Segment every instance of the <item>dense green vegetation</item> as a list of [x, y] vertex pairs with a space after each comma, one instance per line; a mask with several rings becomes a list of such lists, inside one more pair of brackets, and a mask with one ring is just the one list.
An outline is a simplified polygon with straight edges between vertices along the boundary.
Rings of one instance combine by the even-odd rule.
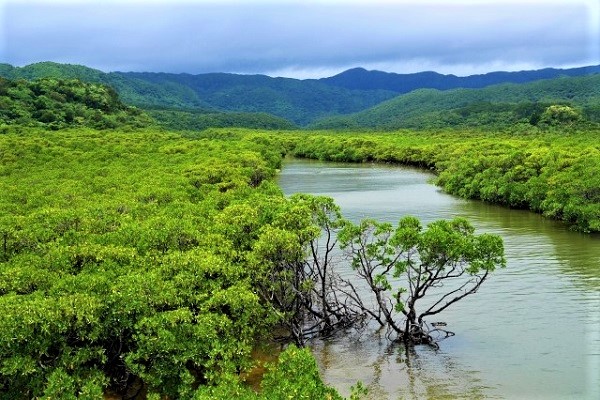
[[312, 80], [303, 81], [287, 78], [273, 78], [262, 75], [241, 75], [220, 73], [196, 75], [175, 74], [127, 73], [120, 76], [141, 80], [159, 86], [179, 85], [190, 89], [204, 102], [217, 110], [241, 112], [265, 112], [289, 120], [298, 125], [305, 125], [317, 118], [330, 115], [345, 114], [365, 109], [393, 97], [395, 92], [381, 90], [361, 91], [329, 86]]
[[518, 135], [455, 130], [435, 132], [411, 131], [401, 131], [385, 134], [343, 134], [317, 132], [295, 137], [293, 155], [324, 160], [358, 162], [389, 162], [413, 165], [434, 170], [438, 173], [436, 183], [450, 193], [468, 198], [479, 199], [512, 207], [528, 209], [565, 222], [584, 232], [600, 232], [600, 130], [557, 130], [545, 132], [534, 129], [529, 133]]
[[190, 110], [186, 111], [179, 110], [151, 109], [145, 111], [162, 126], [169, 130], [202, 130], [210, 128], [243, 127], [253, 129], [280, 130], [288, 130], [297, 128], [292, 123], [287, 120], [263, 113], [211, 112]]
[[195, 75], [186, 74], [103, 72], [82, 66], [60, 64], [46, 62], [20, 67], [14, 67], [4, 64], [0, 70], [0, 75], [10, 79], [34, 79], [46, 77], [65, 78], [76, 78], [88, 82], [97, 82], [109, 85], [115, 89], [125, 103], [144, 108], [160, 108], [201, 109], [214, 112], [267, 113], [291, 121], [295, 124], [305, 125], [317, 118], [331, 115], [352, 113], [368, 108], [395, 96], [396, 92], [384, 90], [352, 90], [323, 83], [313, 80], [301, 80], [285, 78], [273, 78], [262, 75], [242, 75], [219, 73]]
[[[335, 161], [402, 163], [435, 170], [437, 183], [450, 193], [539, 212], [586, 232], [600, 232], [600, 130], [590, 122], [598, 120], [598, 76], [566, 78], [526, 85], [448, 92], [423, 91], [405, 95], [415, 103], [398, 98], [380, 110], [398, 112], [397, 103], [420, 127], [486, 124], [488, 131], [429, 130], [382, 133], [345, 133], [272, 129], [292, 129], [288, 121], [265, 114], [215, 112], [200, 101], [194, 104], [203, 110], [152, 109], [149, 114], [169, 129], [187, 131], [178, 135], [150, 127], [155, 123], [146, 112], [121, 104], [116, 91], [105, 85], [66, 78], [73, 75], [82, 80], [105, 79], [107, 74], [79, 67], [43, 63], [27, 70], [29, 79], [49, 71], [62, 77], [13, 81], [0, 79], [0, 398], [98, 398], [108, 392], [123, 396], [141, 389], [149, 398], [340, 399], [339, 395], [321, 381], [315, 361], [307, 350], [289, 346], [267, 370], [258, 393], [243, 381], [253, 366], [252, 349], [282, 332], [298, 342], [317, 333], [330, 333], [369, 309], [341, 309], [337, 298], [329, 296], [327, 258], [312, 252], [322, 233], [341, 233], [341, 244], [353, 251], [354, 265], [386, 266], [384, 273], [375, 268], [362, 271], [375, 295], [385, 295], [376, 315], [408, 342], [428, 342], [428, 331], [422, 329], [422, 317], [439, 312], [434, 308], [417, 311], [415, 303], [428, 288], [426, 279], [404, 289], [389, 282], [404, 273], [421, 277], [438, 267], [435, 277], [443, 277], [447, 262], [465, 267], [463, 278], [474, 279], [474, 293], [488, 272], [503, 264], [501, 240], [488, 235], [475, 236], [467, 221], [437, 222], [424, 229], [415, 219], [404, 218], [397, 227], [368, 220], [355, 226], [344, 221], [331, 200], [302, 195], [285, 198], [272, 181], [284, 154]], [[150, 98], [181, 91], [180, 82], [199, 84], [195, 76], [181, 75], [174, 81], [166, 74], [120, 76], [112, 83], [137, 79]], [[225, 81], [241, 77], [210, 76], [214, 93], [227, 93]], [[183, 108], [182, 96], [198, 97], [193, 85], [180, 92], [169, 105]], [[320, 319], [315, 332], [302, 331], [307, 312]], [[240, 85], [234, 91], [247, 91], [260, 98], [272, 87], [254, 91]], [[447, 122], [445, 108], [464, 119], [461, 123]], [[0, 74], [15, 74], [15, 68], [0, 64]], [[241, 125], [265, 130], [211, 128]], [[286, 80], [266, 80], [285, 89]], [[503, 133], [489, 131], [493, 127], [512, 127]], [[319, 107], [330, 111], [327, 97]], [[327, 252], [333, 251], [334, 241], [327, 241]], [[406, 326], [394, 317], [405, 316]], [[410, 258], [419, 253], [419, 264]]]
[[45, 78], [66, 79], [77, 79], [90, 83], [101, 83], [113, 87], [125, 103], [140, 106], [188, 107], [212, 109], [209, 105], [204, 103], [188, 88], [178, 85], [158, 85], [138, 79], [125, 77], [115, 73], [107, 73], [81, 65], [61, 64], [50, 62], [41, 62], [17, 68], [7, 64], [0, 64], [0, 75], [8, 79], [15, 80], [21, 79], [32, 80]]
[[565, 77], [522, 84], [507, 84], [491, 86], [483, 89], [458, 89], [446, 91], [423, 89], [399, 96], [369, 109], [352, 115], [332, 117], [318, 121], [311, 126], [318, 129], [352, 129], [367, 128], [385, 130], [404, 128], [425, 129], [453, 127], [476, 127], [488, 130], [514, 129], [520, 125], [531, 126], [543, 125], [549, 121], [543, 121], [542, 116], [547, 107], [558, 104], [570, 106], [580, 114], [582, 121], [600, 122], [600, 74], [581, 77]]
[[159, 125], [170, 130], [203, 130], [208, 128], [241, 127], [257, 129], [296, 129], [294, 125], [287, 120], [264, 113], [246, 113], [218, 112], [200, 109], [196, 110], [161, 109], [142, 110], [123, 104], [114, 89], [105, 85], [89, 83], [76, 79], [65, 79], [44, 78], [31, 81], [21, 80], [13, 81], [0, 78], [0, 126], [9, 125], [40, 127], [55, 130], [68, 127], [84, 126], [99, 129], [128, 128], [136, 128], [154, 125]]
[[[216, 126], [231, 126], [232, 121], [250, 128], [260, 128], [262, 123], [272, 127], [274, 121], [255, 123], [255, 119], [265, 120], [265, 115], [249, 116], [245, 113], [265, 113], [290, 121], [299, 126], [310, 125], [314, 128], [367, 128], [384, 129], [415, 128], [424, 129], [454, 126], [468, 126], [506, 128], [515, 123], [537, 123], [542, 108], [554, 104], [566, 104], [578, 109], [586, 120], [600, 122], [598, 67], [557, 70], [550, 69], [509, 73], [493, 73], [462, 78], [430, 72], [403, 75], [353, 69], [332, 77], [319, 80], [302, 80], [254, 75], [242, 75], [219, 73], [193, 75], [185, 74], [116, 72], [107, 73], [82, 66], [44, 62], [21, 67], [0, 64], [0, 75], [12, 80], [23, 79], [30, 80], [49, 77], [59, 79], [79, 79], [86, 82], [101, 83], [113, 87], [125, 103], [147, 109], [161, 109], [198, 110], [208, 114], [202, 117], [185, 117], [190, 129], [210, 123]], [[510, 85], [489, 86], [504, 82], [521, 83]], [[244, 113], [224, 117], [223, 112]], [[447, 91], [456, 88], [481, 88], [487, 89], [462, 89]]]
[[85, 83], [77, 79], [65, 80], [48, 78], [32, 81], [19, 80], [14, 82], [0, 77], [0, 127], [11, 125], [42, 127], [55, 130], [67, 127], [81, 126], [102, 129], [121, 127], [137, 128], [151, 125], [153, 120], [140, 110], [123, 104], [113, 89], [105, 85]]
[[154, 131], [124, 132], [86, 130], [38, 131], [20, 127], [0, 136], [0, 397], [8, 399], [43, 398], [99, 398], [106, 389], [123, 394], [142, 383], [150, 398], [167, 395], [171, 398], [288, 398], [340, 398], [321, 383], [314, 360], [306, 350], [288, 349], [263, 381], [261, 395], [244, 386], [241, 376], [251, 367], [251, 351], [259, 340], [268, 340], [274, 325], [286, 317], [273, 311], [255, 289], [276, 254], [268, 251], [265, 245], [285, 242], [288, 250], [297, 256], [302, 253], [303, 243], [317, 235], [309, 209], [300, 201], [288, 201], [270, 180], [279, 166], [282, 150], [276, 141], [266, 142], [262, 135], [209, 131], [190, 137]]
[[[0, 225], [0, 391], [3, 398], [97, 398], [107, 391], [124, 394], [143, 389], [152, 398], [240, 398], [244, 399], [339, 398], [335, 391], [321, 383], [315, 363], [308, 352], [289, 347], [264, 377], [258, 394], [242, 382], [252, 365], [251, 350], [261, 341], [270, 340], [277, 327], [299, 327], [306, 309], [294, 306], [313, 292], [313, 277], [296, 275], [307, 271], [304, 259], [330, 221], [331, 200], [300, 196], [285, 199], [271, 180], [286, 150], [303, 146], [302, 138], [289, 133], [270, 134], [244, 130], [209, 130], [184, 136], [156, 131], [138, 132], [79, 130], [46, 131], [17, 127], [1, 136]], [[435, 259], [437, 240], [428, 240], [448, 233], [451, 245], [464, 242], [465, 248], [456, 252], [458, 260], [475, 263], [468, 273], [479, 272], [479, 239], [463, 225], [446, 224], [449, 229], [424, 229], [419, 249]], [[501, 248], [497, 244], [485, 271], [494, 267]], [[472, 260], [466, 252], [471, 247], [477, 251]], [[398, 250], [407, 244], [400, 240]]]

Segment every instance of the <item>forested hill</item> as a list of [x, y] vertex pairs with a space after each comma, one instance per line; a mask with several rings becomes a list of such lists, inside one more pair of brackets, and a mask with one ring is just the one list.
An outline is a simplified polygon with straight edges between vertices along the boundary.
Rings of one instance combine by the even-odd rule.
[[400, 93], [407, 93], [419, 89], [427, 88], [445, 90], [460, 88], [480, 88], [503, 83], [525, 83], [545, 79], [550, 79], [565, 76], [581, 76], [600, 73], [600, 65], [568, 69], [559, 69], [549, 68], [538, 70], [511, 72], [497, 72], [461, 77], [453, 75], [445, 75], [430, 71], [407, 74], [401, 74], [378, 71], [368, 71], [363, 68], [356, 68], [345, 71], [337, 75], [319, 80], [321, 82], [334, 86], [357, 90], [374, 90], [381, 89], [390, 90]]
[[20, 79], [33, 80], [42, 78], [79, 79], [85, 82], [102, 83], [111, 86], [118, 92], [121, 99], [128, 104], [145, 107], [162, 107], [202, 109], [208, 111], [214, 110], [207, 104], [202, 102], [193, 91], [181, 85], [160, 85], [129, 77], [123, 76], [119, 73], [107, 73], [81, 65], [61, 64], [50, 62], [42, 62], [21, 67], [16, 67], [6, 64], [0, 64], [0, 76], [14, 80]]
[[13, 125], [41, 127], [51, 129], [58, 129], [74, 126], [84, 126], [99, 129], [105, 129], [129, 127], [133, 128], [146, 127], [154, 124], [153, 120], [145, 113], [139, 109], [123, 104], [114, 89], [108, 86], [100, 84], [86, 83], [76, 79], [60, 79], [48, 78], [31, 81], [22, 80], [12, 81], [0, 77], [0, 126]]
[[250, 113], [266, 113], [289, 120], [299, 125], [305, 125], [318, 118], [332, 115], [353, 113], [373, 106], [396, 95], [394, 91], [376, 90], [353, 90], [332, 86], [312, 80], [305, 81], [287, 78], [273, 78], [262, 75], [242, 75], [219, 73], [195, 75], [183, 74], [117, 72], [105, 73], [87, 67], [44, 62], [16, 68], [6, 64], [0, 65], [0, 75], [10, 79], [32, 79], [44, 77], [57, 77], [61, 78], [74, 77], [90, 82], [100, 82], [114, 87], [125, 103], [145, 108], [199, 109], [206, 112], [227, 111]]
[[557, 111], [556, 106], [568, 106], [560, 109], [565, 112], [560, 118], [572, 121], [586, 121], [596, 123], [600, 122], [600, 74], [579, 77], [564, 77], [521, 84], [502, 84], [479, 89], [458, 89], [443, 91], [432, 89], [420, 89], [382, 103], [370, 109], [351, 115], [323, 119], [314, 124], [312, 128], [327, 129], [369, 128], [378, 129], [419, 128], [437, 128], [467, 126], [505, 128], [521, 123], [534, 125], [557, 122], [547, 113]]
[[[192, 109], [204, 113], [232, 112], [245, 113], [267, 113], [290, 121], [301, 126], [308, 125], [317, 120], [337, 115], [351, 114], [363, 111], [410, 90], [429, 87], [444, 89], [456, 87], [480, 87], [500, 82], [524, 82], [555, 77], [561, 75], [579, 75], [600, 72], [600, 66], [562, 70], [552, 69], [508, 73], [498, 72], [461, 78], [429, 72], [402, 75], [361, 69], [353, 69], [332, 77], [319, 80], [302, 80], [287, 78], [274, 78], [262, 75], [240, 75], [225, 73], [216, 73], [195, 75], [185, 74], [117, 72], [108, 73], [82, 66], [44, 62], [21, 67], [14, 67], [7, 64], [0, 64], [0, 75], [10, 79], [33, 79], [45, 77], [62, 78], [76, 78], [89, 82], [103, 83], [113, 87], [125, 103], [145, 108], [187, 110]], [[254, 120], [258, 116], [250, 116]], [[244, 114], [244, 121], [248, 115]]]

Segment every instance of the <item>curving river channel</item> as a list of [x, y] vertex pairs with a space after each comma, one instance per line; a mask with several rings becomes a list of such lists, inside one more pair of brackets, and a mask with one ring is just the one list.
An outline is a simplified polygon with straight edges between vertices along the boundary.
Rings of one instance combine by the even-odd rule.
[[600, 399], [600, 237], [574, 233], [561, 224], [526, 211], [513, 210], [447, 195], [428, 182], [433, 176], [421, 170], [383, 165], [326, 163], [314, 161], [292, 159], [286, 161], [277, 182], [287, 195], [298, 192], [332, 196], [341, 208], [345, 217], [355, 221], [368, 217], [395, 223], [403, 215], [417, 215], [424, 223], [443, 218], [466, 217], [481, 233], [486, 232], [502, 235], [505, 245], [507, 268], [495, 272], [476, 295], [468, 297], [438, 316], [457, 335], [440, 343], [441, 348], [437, 351], [421, 346], [408, 354], [402, 346], [390, 344], [383, 335], [373, 333], [314, 342], [312, 347], [325, 380], [347, 396], [349, 387], [359, 380], [367, 386], [373, 399], [456, 398], [557, 399]]

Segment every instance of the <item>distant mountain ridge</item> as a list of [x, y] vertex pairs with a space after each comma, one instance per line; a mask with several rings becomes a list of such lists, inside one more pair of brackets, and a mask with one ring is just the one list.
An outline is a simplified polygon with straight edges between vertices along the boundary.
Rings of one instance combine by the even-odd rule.
[[593, 66], [569, 69], [555, 69], [549, 68], [535, 71], [499, 72], [463, 77], [427, 72], [411, 74], [400, 74], [354, 68], [328, 78], [303, 80], [288, 78], [275, 78], [264, 75], [242, 75], [226, 73], [187, 74], [130, 72], [104, 72], [84, 66], [43, 62], [21, 67], [14, 67], [8, 64], [0, 64], [0, 76], [10, 79], [23, 79], [30, 80], [46, 77], [65, 79], [76, 78], [86, 82], [106, 84], [113, 87], [125, 103], [148, 109], [191, 110], [208, 113], [225, 112], [248, 113], [266, 113], [305, 126], [341, 115], [354, 115], [391, 100], [402, 94], [424, 89], [452, 90], [458, 88], [483, 88], [500, 83], [524, 83], [547, 79], [555, 79], [560, 76], [581, 76], [600, 73], [600, 66]]
[[462, 88], [443, 91], [436, 89], [419, 89], [399, 96], [357, 113], [326, 118], [317, 121], [310, 126], [317, 129], [389, 129], [410, 128], [421, 129], [463, 126], [494, 127], [504, 128], [519, 123], [537, 124], [536, 120], [547, 107], [558, 104], [570, 105], [580, 110], [584, 119], [596, 123], [600, 123], [600, 74], [571, 77], [567, 76], [519, 84], [509, 83], [493, 85], [478, 89]]
[[221, 112], [266, 113], [289, 120], [298, 125], [305, 125], [321, 117], [357, 112], [394, 97], [398, 93], [384, 90], [353, 90], [329, 85], [313, 80], [301, 80], [289, 78], [274, 78], [264, 75], [243, 75], [224, 73], [215, 73], [194, 75], [188, 74], [129, 72], [113, 72], [107, 73], [83, 66], [59, 64], [50, 62], [44, 62], [21, 67], [14, 67], [7, 64], [0, 64], [0, 76], [10, 79], [33, 79], [46, 77], [61, 78], [76, 78], [87, 82], [102, 83], [114, 87], [124, 102], [143, 108], [202, 109], [208, 112]]
[[502, 83], [526, 83], [539, 80], [556, 78], [562, 76], [574, 77], [600, 73], [600, 65], [566, 69], [547, 68], [538, 70], [511, 72], [496, 72], [460, 77], [453, 75], [445, 75], [430, 71], [406, 74], [389, 73], [375, 70], [369, 71], [363, 68], [354, 68], [331, 77], [319, 79], [319, 81], [333, 86], [356, 90], [374, 90], [381, 89], [390, 90], [400, 93], [406, 93], [419, 89], [432, 89], [445, 90], [461, 88], [481, 88]]

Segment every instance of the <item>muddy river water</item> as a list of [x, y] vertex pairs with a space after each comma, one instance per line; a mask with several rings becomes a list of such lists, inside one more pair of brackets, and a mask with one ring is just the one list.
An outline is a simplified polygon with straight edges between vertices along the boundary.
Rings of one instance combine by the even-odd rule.
[[494, 273], [476, 294], [465, 299], [445, 311], [439, 316], [456, 335], [442, 342], [438, 351], [422, 346], [408, 352], [400, 345], [391, 343], [381, 334], [366, 332], [359, 336], [342, 336], [326, 341], [314, 341], [312, 348], [326, 381], [347, 395], [349, 387], [360, 379], [369, 389], [371, 399], [454, 398], [563, 399], [600, 399], [600, 238], [571, 231], [563, 225], [527, 211], [515, 210], [449, 196], [429, 182], [433, 176], [426, 171], [394, 166], [363, 164], [343, 164], [291, 159], [284, 163], [278, 182], [286, 195], [299, 192], [331, 196], [341, 208], [345, 217], [355, 221], [368, 217], [395, 223], [404, 215], [416, 215], [423, 223], [460, 216], [468, 219], [480, 233], [486, 232], [498, 234], [504, 239], [507, 267]]

